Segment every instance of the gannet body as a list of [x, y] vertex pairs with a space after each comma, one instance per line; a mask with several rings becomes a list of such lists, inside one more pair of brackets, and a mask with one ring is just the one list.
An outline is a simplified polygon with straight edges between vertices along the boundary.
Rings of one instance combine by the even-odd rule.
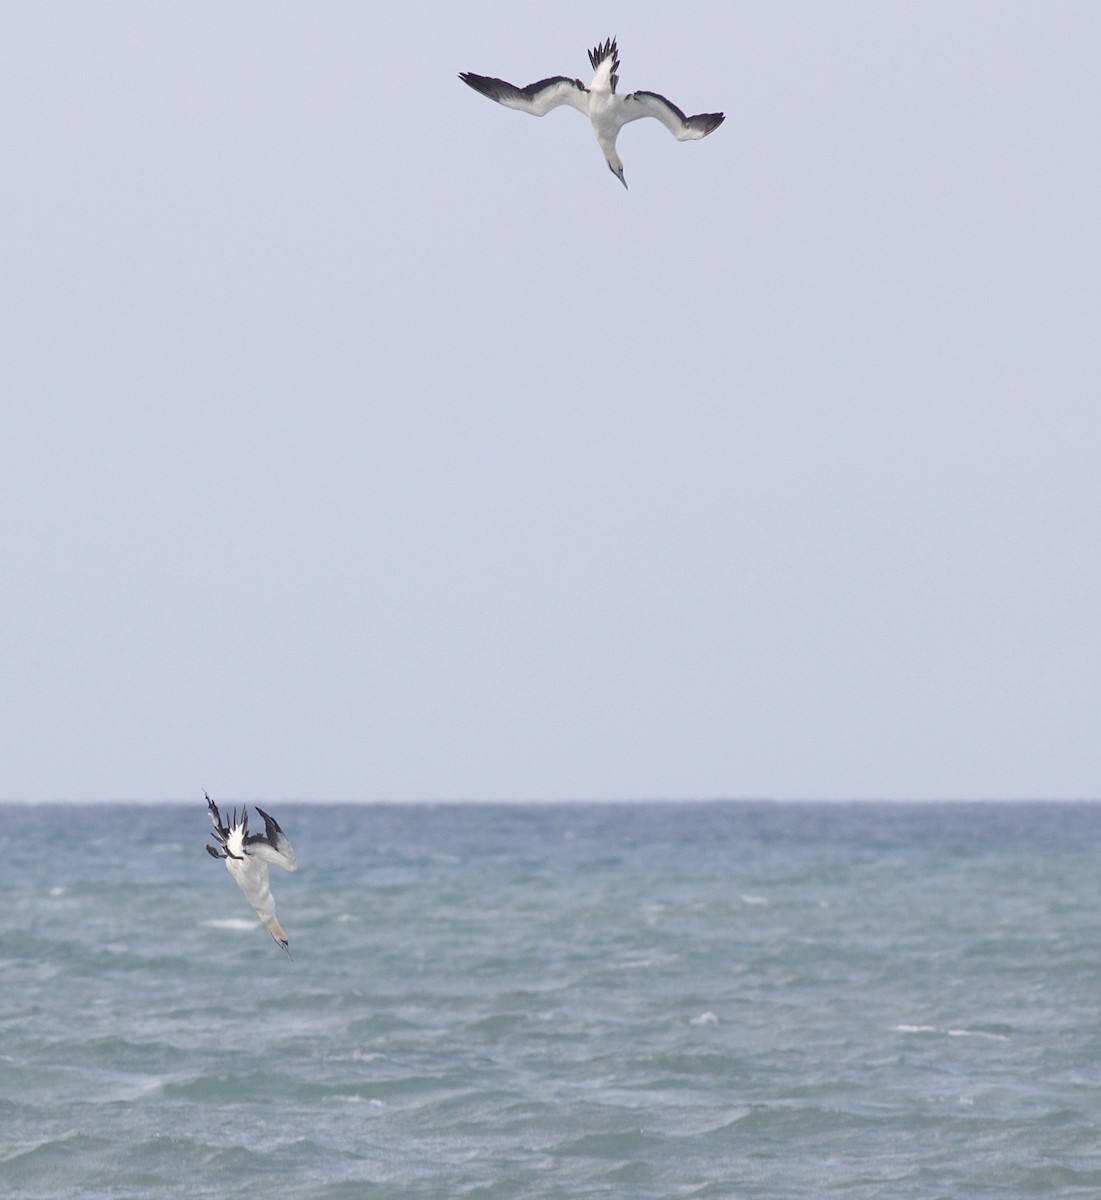
[[248, 809], [243, 807], [239, 822], [235, 808], [228, 826], [224, 826], [217, 806], [204, 791], [218, 846], [205, 845], [206, 850], [212, 857], [224, 859], [228, 870], [278, 945], [290, 955], [287, 935], [276, 918], [274, 901], [269, 884], [269, 865], [275, 865], [292, 872], [298, 869], [293, 847], [276, 821], [257, 806], [257, 811], [265, 822], [265, 834], [248, 835]]
[[619, 65], [616, 39], [609, 39], [588, 53], [595, 73], [589, 86], [585, 87], [580, 80], [559, 76], [550, 77], [521, 88], [500, 79], [464, 72], [459, 77], [473, 89], [508, 107], [540, 117], [558, 106], [569, 105], [588, 116], [610, 170], [626, 186], [623, 164], [616, 150], [616, 139], [623, 124], [645, 117], [656, 118], [680, 141], [704, 138], [724, 121], [724, 113], [706, 113], [689, 116], [665, 97], [650, 91], [638, 91], [621, 96], [616, 93]]

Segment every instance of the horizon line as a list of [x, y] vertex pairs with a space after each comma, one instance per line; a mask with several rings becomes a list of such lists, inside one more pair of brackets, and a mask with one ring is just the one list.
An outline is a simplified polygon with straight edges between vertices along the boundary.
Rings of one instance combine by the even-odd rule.
[[[511, 798], [471, 797], [425, 798], [344, 798], [251, 796], [222, 798], [221, 803], [351, 806], [503, 806], [526, 807], [560, 805], [615, 805], [798, 804], [1079, 804], [1098, 803], [1101, 797], [1094, 796], [788, 796], [682, 796]], [[203, 801], [178, 796], [153, 798], [51, 797], [0, 797], [0, 806], [61, 805], [188, 805]]]

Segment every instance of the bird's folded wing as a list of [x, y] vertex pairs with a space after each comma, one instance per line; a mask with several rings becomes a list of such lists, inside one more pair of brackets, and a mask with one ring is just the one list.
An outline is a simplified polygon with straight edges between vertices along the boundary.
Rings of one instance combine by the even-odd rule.
[[724, 113], [709, 113], [686, 116], [682, 110], [660, 94], [648, 91], [637, 91], [624, 97], [622, 117], [624, 123], [646, 117], [653, 117], [661, 122], [679, 140], [694, 140], [704, 137], [718, 127], [724, 120]]
[[568, 105], [588, 114], [588, 91], [578, 80], [560, 76], [548, 78], [521, 88], [499, 79], [466, 72], [459, 75], [462, 80], [475, 90], [505, 106], [541, 117], [552, 109], [564, 105]]
[[276, 821], [257, 806], [257, 811], [265, 821], [265, 833], [261, 835], [252, 835], [246, 839], [247, 855], [267, 864], [274, 865], [293, 872], [297, 869], [296, 855], [293, 846]]

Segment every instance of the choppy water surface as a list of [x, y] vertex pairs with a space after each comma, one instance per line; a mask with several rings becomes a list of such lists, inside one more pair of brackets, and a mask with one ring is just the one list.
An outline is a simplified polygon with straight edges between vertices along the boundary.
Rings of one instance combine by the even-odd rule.
[[298, 874], [272, 873], [276, 898], [295, 958], [290, 962], [260, 927], [226, 871], [202, 851], [208, 825], [202, 802], [190, 807], [0, 807], [0, 1195], [23, 1197], [716, 1197], [726, 1198], [1099, 1196], [1101, 1188], [1101, 807], [1089, 805], [273, 806], [299, 854]]

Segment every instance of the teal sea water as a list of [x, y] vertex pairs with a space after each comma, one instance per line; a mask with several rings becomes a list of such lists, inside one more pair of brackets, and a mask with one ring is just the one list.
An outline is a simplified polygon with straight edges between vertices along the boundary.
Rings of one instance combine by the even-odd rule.
[[271, 806], [298, 851], [299, 873], [271, 872], [279, 917], [290, 938], [293, 962], [270, 940], [224, 868], [202, 850], [210, 827], [201, 798], [192, 806], [0, 806], [0, 1196], [32, 1198], [220, 1197], [327, 1198], [705, 1197], [768, 1200], [1101, 1196], [1101, 805], [660, 804], [531, 806]]

